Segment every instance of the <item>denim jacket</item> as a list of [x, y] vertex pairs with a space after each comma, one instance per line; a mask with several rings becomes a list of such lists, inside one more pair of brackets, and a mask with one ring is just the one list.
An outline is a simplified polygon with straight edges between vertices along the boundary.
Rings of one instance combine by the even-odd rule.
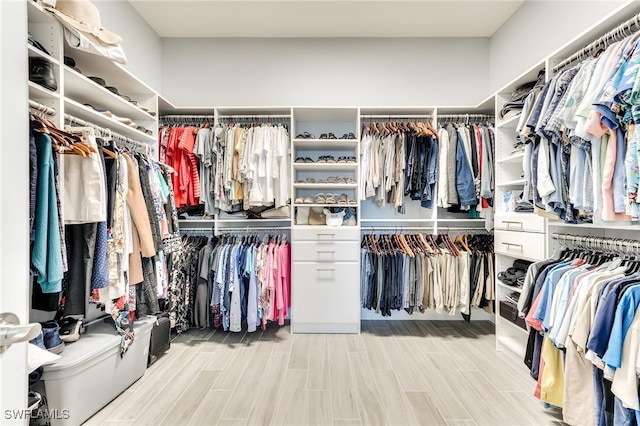
[[432, 208], [435, 189], [436, 180], [438, 172], [438, 157], [439, 147], [437, 138], [433, 137], [429, 137], [430, 144], [429, 155], [427, 162], [427, 171], [426, 182], [421, 200], [421, 206], [424, 208]]
[[463, 140], [458, 132], [457, 139], [456, 162], [456, 187], [460, 201], [460, 205], [463, 207], [468, 206], [474, 206], [478, 204], [478, 201], [476, 197], [474, 178], [468, 161], [467, 160]]

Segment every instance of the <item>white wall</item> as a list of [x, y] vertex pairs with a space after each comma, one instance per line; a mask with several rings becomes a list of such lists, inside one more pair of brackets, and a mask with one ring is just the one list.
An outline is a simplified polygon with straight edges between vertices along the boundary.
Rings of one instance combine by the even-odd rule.
[[490, 43], [490, 66], [489, 93], [493, 93], [561, 47], [617, 8], [626, 1], [620, 0], [588, 1], [568, 1], [528, 0], [492, 35]]
[[387, 106], [470, 105], [477, 103], [487, 95], [489, 38], [421, 38], [399, 39], [353, 38], [268, 38], [189, 39], [167, 38], [162, 40], [162, 94], [176, 105], [184, 106]]
[[157, 91], [161, 91], [161, 66], [162, 48], [161, 39], [158, 35], [131, 5], [127, 0], [94, 0], [93, 2], [99, 9], [103, 26], [123, 37], [122, 45], [128, 60], [126, 68], [136, 76]]

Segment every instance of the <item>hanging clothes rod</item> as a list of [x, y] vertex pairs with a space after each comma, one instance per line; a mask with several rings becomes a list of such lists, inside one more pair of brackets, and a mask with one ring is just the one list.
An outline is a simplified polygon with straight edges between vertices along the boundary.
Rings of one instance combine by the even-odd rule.
[[439, 119], [465, 119], [468, 121], [469, 119], [473, 119], [494, 120], [496, 115], [489, 114], [440, 114], [436, 117]]
[[635, 28], [636, 30], [640, 28], [640, 14], [637, 14], [616, 27], [583, 48], [554, 66], [553, 71], [555, 73], [577, 60], [586, 56], [596, 51], [599, 46], [606, 46], [612, 41], [623, 39], [630, 35], [624, 32]]
[[214, 115], [174, 115], [168, 114], [170, 115], [164, 115], [160, 116], [160, 119], [166, 118], [175, 119], [214, 119]]
[[[423, 231], [421, 232], [433, 231], [433, 227], [428, 226], [424, 227], [416, 226], [362, 226], [360, 231], [395, 231], [399, 232], [404, 231]], [[438, 229], [438, 231], [443, 231], [447, 232], [452, 231], [463, 231], [478, 232], [482, 232], [489, 233], [485, 228], [475, 227], [443, 227]]]
[[434, 116], [430, 115], [361, 115], [360, 118], [363, 119], [407, 119], [405, 120], [412, 119], [430, 119]]
[[218, 120], [246, 119], [290, 119], [292, 115], [288, 114], [277, 114], [275, 115], [220, 115]]
[[58, 113], [57, 112], [55, 108], [49, 107], [34, 101], [30, 100], [29, 101], [29, 108], [36, 110], [36, 111], [41, 112], [47, 115], [54, 116]]
[[111, 129], [101, 127], [71, 115], [65, 113], [64, 117], [66, 122], [74, 123], [82, 127], [88, 127], [92, 128], [103, 135], [114, 138], [120, 142], [127, 144], [131, 148], [138, 150], [142, 150], [145, 154], [149, 155], [151, 150], [151, 146], [134, 140], [112, 131]]
[[551, 238], [566, 243], [570, 243], [590, 249], [600, 249], [614, 251], [635, 252], [640, 253], [640, 240], [612, 238], [585, 236], [558, 233], [552, 233]]

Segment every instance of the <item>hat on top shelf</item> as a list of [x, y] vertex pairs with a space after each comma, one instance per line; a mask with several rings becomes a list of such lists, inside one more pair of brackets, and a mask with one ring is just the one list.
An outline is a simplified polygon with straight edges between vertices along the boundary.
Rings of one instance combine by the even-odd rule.
[[80, 32], [94, 36], [100, 43], [107, 45], [115, 45], [121, 42], [122, 38], [118, 35], [104, 28], [101, 23], [100, 14], [96, 6], [88, 0], [57, 0], [55, 4], [55, 8], [45, 6], [45, 8], [54, 14], [67, 25]]

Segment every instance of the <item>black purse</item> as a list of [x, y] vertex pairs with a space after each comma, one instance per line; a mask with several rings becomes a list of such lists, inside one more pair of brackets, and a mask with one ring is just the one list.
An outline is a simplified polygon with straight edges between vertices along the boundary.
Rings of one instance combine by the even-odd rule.
[[29, 58], [29, 80], [54, 92], [57, 90], [57, 81], [53, 64], [45, 59], [41, 58], [37, 58]]

